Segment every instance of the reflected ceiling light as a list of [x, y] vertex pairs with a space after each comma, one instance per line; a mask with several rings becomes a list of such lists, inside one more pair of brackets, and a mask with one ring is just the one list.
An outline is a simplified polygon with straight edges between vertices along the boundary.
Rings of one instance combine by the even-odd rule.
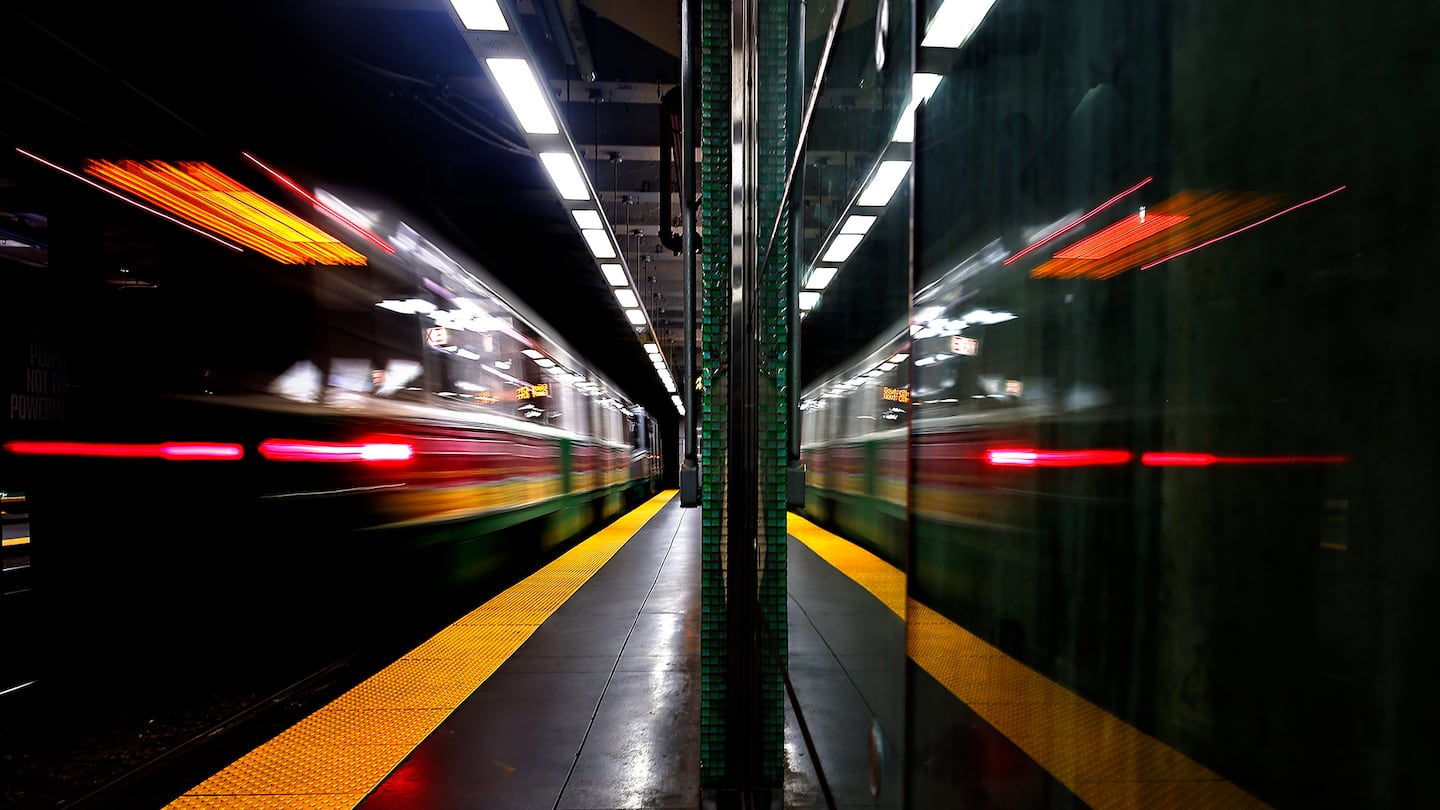
[[908, 173], [910, 160], [886, 160], [881, 162], [857, 200], [857, 205], [868, 207], [880, 207], [886, 205]]
[[601, 265], [601, 269], [607, 282], [613, 286], [628, 286], [628, 281], [623, 268], [620, 264], [612, 263], [606, 263]]
[[216, 232], [284, 264], [365, 265], [366, 257], [333, 237], [204, 162], [118, 161], [89, 160], [85, 165], [86, 172], [208, 230]]
[[474, 30], [508, 31], [508, 26], [496, 0], [449, 0], [465, 29]]
[[535, 360], [536, 365], [542, 368], [550, 368], [556, 365], [553, 361], [547, 358], [540, 358]]
[[801, 291], [798, 295], [800, 308], [804, 311], [808, 311], [814, 308], [819, 302], [821, 295], [819, 292], [809, 291]]
[[890, 357], [888, 362], [898, 363], [908, 359], [909, 355], [908, 353], [898, 353]]
[[541, 152], [538, 156], [552, 181], [563, 198], [572, 200], [589, 199], [589, 191], [573, 156], [565, 152]]
[[822, 261], [833, 262], [843, 262], [849, 257], [864, 238], [858, 234], [841, 233], [836, 236], [822, 258]]
[[584, 229], [581, 233], [594, 257], [598, 259], [612, 258], [616, 256], [615, 249], [606, 232], [602, 230]]
[[830, 283], [838, 272], [838, 267], [817, 266], [811, 272], [805, 284], [805, 289], [819, 291], [824, 290], [826, 286]]
[[593, 209], [576, 209], [571, 212], [578, 225], [582, 229], [595, 229], [604, 230], [604, 224], [598, 212]]
[[912, 75], [912, 93], [906, 108], [902, 111], [891, 140], [900, 143], [911, 143], [914, 139], [914, 128], [915, 114], [921, 104], [928, 100], [943, 79], [939, 74], [927, 73], [917, 73]]
[[626, 309], [625, 312], [627, 318], [632, 325], [644, 325], [646, 321], [645, 315], [643, 311], [639, 309]]
[[635, 292], [627, 287], [623, 288], [615, 288], [614, 292], [622, 307], [623, 308], [634, 308], [639, 306], [639, 302]]
[[521, 353], [532, 359], [540, 359], [544, 357], [542, 353], [533, 349], [523, 349]]
[[523, 59], [492, 57], [485, 61], [522, 128], [526, 132], [532, 134], [555, 134], [559, 132], [556, 121], [527, 61]]
[[918, 72], [912, 75], [912, 98], [917, 99], [923, 103], [929, 99], [942, 81], [941, 74], [922, 72]]
[[862, 235], [866, 234], [877, 218], [875, 215], [867, 215], [853, 214], [846, 219], [841, 228], [841, 233], [848, 234], [858, 234]]
[[995, 0], [946, 0], [926, 27], [922, 46], [940, 48], [961, 48], [978, 28], [993, 5]]
[[646, 352], [650, 354], [660, 354], [660, 349], [658, 345], [654, 343], [644, 343], [643, 347]]

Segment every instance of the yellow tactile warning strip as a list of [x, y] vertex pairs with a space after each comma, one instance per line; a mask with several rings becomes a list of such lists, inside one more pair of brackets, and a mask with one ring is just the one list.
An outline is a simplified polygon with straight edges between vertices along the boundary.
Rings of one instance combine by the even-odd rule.
[[3, 540], [3, 547], [8, 547], [26, 545], [30, 544], [30, 539], [28, 536], [25, 537], [8, 538]]
[[354, 808], [459, 705], [512, 655], [558, 607], [596, 573], [640, 528], [674, 497], [676, 490], [665, 490], [529, 577], [475, 609], [380, 672], [172, 801], [170, 808]]
[[864, 550], [791, 513], [788, 532], [907, 621], [907, 655], [961, 701], [1092, 808], [1099, 810], [1164, 807], [1209, 808], [1264, 808], [1269, 807], [1229, 781], [1027, 667], [917, 601], [904, 599], [904, 573]]

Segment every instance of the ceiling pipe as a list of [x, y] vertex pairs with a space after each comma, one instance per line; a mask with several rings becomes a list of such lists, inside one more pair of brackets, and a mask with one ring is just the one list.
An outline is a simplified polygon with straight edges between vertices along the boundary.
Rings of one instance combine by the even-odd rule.
[[592, 56], [585, 33], [577, 0], [556, 0], [575, 58], [575, 66], [581, 78], [587, 82], [594, 82], [597, 76]]
[[555, 0], [540, 0], [542, 15], [549, 33], [549, 38], [553, 41], [563, 60], [567, 66], [575, 67], [577, 63], [568, 32], [562, 20], [560, 11]]
[[678, 85], [664, 94], [659, 107], [660, 174], [660, 228], [658, 236], [661, 243], [675, 255], [680, 255], [684, 249], [681, 235], [671, 230], [672, 219], [671, 197], [674, 189], [674, 155], [685, 153], [680, 142], [682, 129], [681, 120], [680, 86]]

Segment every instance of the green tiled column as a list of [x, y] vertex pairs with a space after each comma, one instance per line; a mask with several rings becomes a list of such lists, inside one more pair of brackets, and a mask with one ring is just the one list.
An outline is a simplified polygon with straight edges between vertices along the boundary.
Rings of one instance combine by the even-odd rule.
[[[788, 446], [790, 217], [779, 216], [794, 139], [790, 110], [789, 5], [781, 0], [749, 0], [745, 9], [714, 1], [700, 2], [701, 268], [701, 401], [702, 593], [701, 788], [724, 791], [774, 790], [782, 787], [784, 772], [784, 691], [781, 668], [788, 657], [786, 610], [786, 471]], [[746, 183], [736, 187], [731, 156], [737, 147], [754, 163]], [[752, 98], [734, 99], [732, 77], [741, 70], [754, 77]], [[731, 226], [736, 220], [758, 224], [737, 246]], [[736, 18], [753, 22], [737, 33]], [[744, 144], [735, 140], [737, 129], [746, 129]], [[736, 127], [737, 120], [753, 122], [753, 127]]]

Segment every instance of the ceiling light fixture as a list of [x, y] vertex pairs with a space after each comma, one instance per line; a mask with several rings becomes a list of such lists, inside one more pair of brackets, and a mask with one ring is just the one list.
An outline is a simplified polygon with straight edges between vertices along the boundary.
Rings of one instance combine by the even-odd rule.
[[559, 130], [546, 96], [542, 93], [528, 62], [524, 59], [492, 57], [485, 61], [508, 103], [524, 131], [531, 134], [558, 134]]
[[601, 265], [601, 269], [607, 282], [613, 286], [628, 286], [628, 280], [623, 269], [622, 265], [613, 263], [606, 263]]
[[857, 200], [856, 204], [865, 207], [882, 207], [886, 205], [908, 173], [911, 164], [910, 160], [884, 160], [877, 167], [871, 178]]
[[604, 230], [584, 229], [581, 233], [594, 257], [598, 259], [614, 258], [616, 254], [615, 249], [608, 235]]
[[993, 5], [995, 0], [945, 0], [925, 29], [925, 35], [921, 43], [923, 47], [946, 48], [958, 49], [966, 43], [978, 28]]
[[538, 156], [556, 188], [564, 199], [579, 200], [590, 198], [588, 187], [572, 154], [564, 152], [541, 152]]
[[472, 30], [508, 31], [509, 28], [497, 0], [450, 0], [450, 3], [465, 29]]
[[818, 266], [813, 268], [805, 284], [805, 290], [823, 291], [833, 279], [838, 272], [838, 267]]

